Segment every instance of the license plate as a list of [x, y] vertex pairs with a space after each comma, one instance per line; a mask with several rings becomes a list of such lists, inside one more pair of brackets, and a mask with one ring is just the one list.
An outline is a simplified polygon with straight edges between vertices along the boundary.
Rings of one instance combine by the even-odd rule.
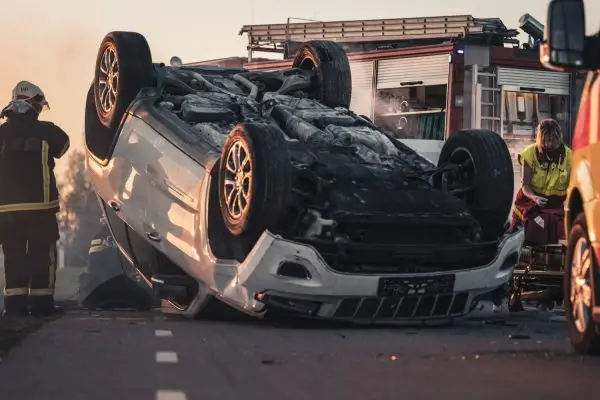
[[378, 295], [381, 297], [395, 297], [412, 296], [433, 295], [452, 292], [454, 287], [455, 275], [451, 274], [447, 275], [443, 275], [427, 277], [400, 277], [380, 278], [378, 288]]

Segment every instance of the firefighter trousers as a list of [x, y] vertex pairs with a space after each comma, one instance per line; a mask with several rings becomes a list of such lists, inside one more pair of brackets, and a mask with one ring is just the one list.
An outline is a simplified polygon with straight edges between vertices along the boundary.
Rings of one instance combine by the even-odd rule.
[[22, 315], [27, 314], [29, 310], [33, 313], [42, 313], [51, 312], [54, 308], [54, 290], [55, 286], [57, 250], [56, 241], [52, 238], [36, 236], [28, 239], [20, 238], [4, 238], [2, 244], [4, 253], [5, 275], [4, 301], [6, 314]]

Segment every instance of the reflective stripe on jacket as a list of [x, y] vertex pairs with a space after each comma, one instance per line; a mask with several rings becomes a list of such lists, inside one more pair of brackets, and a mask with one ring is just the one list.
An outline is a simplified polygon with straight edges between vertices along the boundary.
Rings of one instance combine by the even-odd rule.
[[0, 213], [18, 211], [50, 210], [59, 211], [58, 192], [54, 174], [55, 160], [63, 156], [69, 147], [69, 138], [63, 130], [50, 122], [39, 121], [31, 116], [13, 117], [0, 126]]

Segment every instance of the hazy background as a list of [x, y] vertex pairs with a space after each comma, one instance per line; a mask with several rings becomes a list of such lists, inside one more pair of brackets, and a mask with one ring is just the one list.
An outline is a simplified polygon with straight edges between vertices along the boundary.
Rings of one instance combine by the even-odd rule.
[[[507, 26], [516, 28], [521, 15], [528, 12], [544, 22], [548, 0], [505, 0], [499, 1], [465, 0], [460, 1], [432, 0], [411, 1], [405, 0], [371, 0], [367, 1], [313, 0], [290, 1], [266, 0], [240, 0], [216, 1], [180, 0], [176, 2], [125, 0], [78, 1], [74, 0], [25, 0], [17, 1], [0, 0], [2, 21], [0, 25], [0, 106], [7, 103], [13, 86], [20, 80], [29, 80], [41, 86], [50, 102], [51, 110], [44, 113], [43, 118], [53, 120], [71, 135], [73, 145], [82, 146], [84, 98], [91, 80], [98, 46], [104, 34], [115, 29], [137, 31], [147, 36], [155, 61], [167, 62], [172, 55], [178, 55], [186, 62], [247, 54], [245, 47], [247, 38], [238, 36], [239, 29], [243, 24], [260, 23], [285, 23], [288, 17], [328, 20], [416, 17], [468, 14], [478, 17], [500, 17]], [[600, 27], [600, 1], [586, 0], [589, 33]]]

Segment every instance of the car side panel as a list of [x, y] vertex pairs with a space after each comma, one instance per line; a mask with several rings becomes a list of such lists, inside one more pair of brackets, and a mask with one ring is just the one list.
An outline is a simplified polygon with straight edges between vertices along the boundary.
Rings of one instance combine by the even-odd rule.
[[205, 168], [192, 159], [142, 120], [139, 120], [138, 139], [139, 150], [132, 149], [132, 160], [133, 168], [144, 173], [147, 186], [143, 203], [143, 224], [134, 228], [140, 235], [145, 235], [151, 243], [177, 265], [187, 272], [193, 275], [192, 271], [197, 268], [200, 259], [195, 246], [195, 221], [200, 207], [205, 206], [200, 200], [201, 186], [206, 174]]
[[600, 148], [600, 72], [595, 72], [592, 86], [590, 90], [589, 98], [590, 106], [589, 145], [584, 150], [583, 158], [586, 158], [589, 168], [590, 178], [591, 184], [584, 182], [580, 182], [580, 184], [586, 184], [591, 187], [584, 188], [593, 193], [593, 199], [586, 199], [585, 209], [590, 239], [594, 247], [600, 246]]
[[205, 166], [210, 166], [220, 155], [220, 150], [211, 142], [185, 123], [184, 123], [176, 116], [169, 112], [156, 107], [155, 104], [159, 99], [152, 97], [146, 98], [142, 97], [133, 103], [130, 108], [130, 113], [139, 118], [158, 132], [184, 154], [194, 160], [199, 164]]
[[[572, 195], [574, 188], [581, 195], [590, 239], [594, 247], [598, 248], [600, 244], [600, 172], [600, 123], [600, 74], [596, 72], [590, 72], [583, 90], [576, 128], [576, 136], [573, 141], [575, 146], [572, 161], [569, 195]], [[570, 221], [576, 217], [567, 210], [567, 228]]]
[[[124, 122], [111, 159], [106, 165], [99, 165], [92, 157], [88, 157], [88, 171], [93, 187], [98, 195], [115, 214], [128, 225], [134, 228], [139, 226], [145, 193], [144, 175], [139, 173], [133, 166], [131, 157], [132, 149], [136, 149], [137, 135], [136, 131], [139, 125], [140, 120], [128, 116]], [[122, 246], [129, 246], [124, 243], [118, 243]]]

